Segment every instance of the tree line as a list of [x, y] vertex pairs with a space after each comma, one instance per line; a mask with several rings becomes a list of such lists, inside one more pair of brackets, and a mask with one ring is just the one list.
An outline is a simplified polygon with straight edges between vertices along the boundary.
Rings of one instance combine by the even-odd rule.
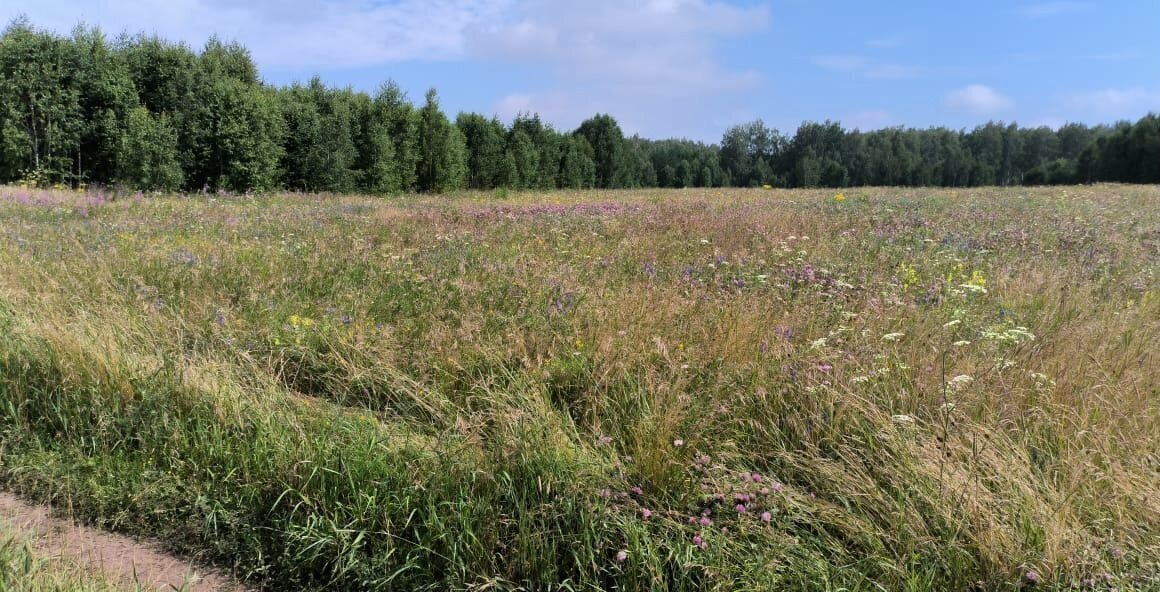
[[453, 122], [440, 108], [437, 92], [429, 90], [422, 105], [413, 105], [398, 85], [387, 81], [374, 94], [326, 86], [319, 78], [278, 88], [264, 83], [247, 49], [212, 37], [200, 51], [153, 36], [125, 34], [110, 40], [98, 28], [78, 27], [68, 36], [37, 29], [23, 18], [10, 24], [0, 36], [0, 183], [121, 185], [153, 190], [288, 190], [373, 193], [442, 192], [464, 189], [521, 189], [764, 186], [790, 187], [899, 186], [962, 186], [1104, 182], [1160, 183], [1160, 117], [1150, 113], [1134, 123], [1092, 126], [1072, 122], [1057, 129], [990, 122], [970, 130], [889, 128], [866, 132], [844, 129], [838, 122], [805, 122], [789, 137], [759, 120], [731, 127], [716, 145], [679, 139], [653, 140], [625, 136], [612, 115], [596, 114], [571, 132], [557, 130], [533, 114], [521, 114], [510, 123], [475, 113], [460, 113]]

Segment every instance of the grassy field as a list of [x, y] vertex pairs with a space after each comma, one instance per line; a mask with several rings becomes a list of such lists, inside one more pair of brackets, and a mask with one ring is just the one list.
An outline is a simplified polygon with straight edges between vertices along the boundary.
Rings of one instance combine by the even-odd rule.
[[34, 500], [50, 500], [107, 529], [158, 537], [175, 551], [199, 554], [270, 590], [419, 590], [873, 590], [1160, 589], [1160, 187], [1096, 186], [1042, 189], [783, 191], [704, 190], [485, 195], [388, 199], [322, 196], [104, 198], [7, 188], [0, 196], [0, 486]]

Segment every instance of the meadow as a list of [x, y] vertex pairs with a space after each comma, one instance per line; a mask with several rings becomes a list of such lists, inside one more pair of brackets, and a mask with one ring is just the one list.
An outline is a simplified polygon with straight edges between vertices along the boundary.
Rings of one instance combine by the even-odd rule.
[[225, 567], [249, 583], [272, 590], [1156, 590], [1160, 582], [1160, 186], [1097, 185], [1047, 188], [783, 190], [713, 189], [464, 194], [386, 199], [328, 195], [121, 196], [0, 187], [0, 488], [53, 505], [103, 529], [160, 539], [172, 551]]

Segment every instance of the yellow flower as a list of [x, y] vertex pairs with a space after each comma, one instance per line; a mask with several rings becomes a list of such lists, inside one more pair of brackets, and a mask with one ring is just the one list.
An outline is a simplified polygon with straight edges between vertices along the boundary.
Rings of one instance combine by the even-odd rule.
[[846, 197], [841, 193], [840, 193], [835, 196], [835, 201], [840, 202], [845, 201]]
[[761, 187], [765, 190], [772, 190], [772, 185], [766, 184]]

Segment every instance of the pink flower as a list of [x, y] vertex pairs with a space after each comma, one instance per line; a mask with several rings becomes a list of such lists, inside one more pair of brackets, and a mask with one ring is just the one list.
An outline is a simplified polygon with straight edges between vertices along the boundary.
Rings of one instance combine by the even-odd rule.
[[626, 550], [620, 550], [616, 555], [616, 560], [619, 562], [624, 562], [627, 558], [628, 555]]
[[761, 518], [762, 521], [767, 523], [771, 521], [772, 516], [770, 512], [766, 511], [762, 513]]
[[760, 483], [762, 479], [762, 477], [760, 474], [754, 473], [752, 476], [753, 481], [756, 482]]
[[641, 511], [642, 518], [647, 520], [651, 517], [652, 513], [648, 508], [643, 508]]
[[676, 447], [682, 447], [684, 443], [683, 439], [674, 439], [672, 444]]
[[738, 513], [744, 513], [747, 511], [745, 506], [742, 504], [737, 504], [735, 508]]
[[773, 484], [773, 490], [776, 492], [780, 492], [784, 489], [784, 485], [779, 482], [777, 482]]
[[706, 517], [702, 517], [698, 523], [702, 526], [707, 526], [705, 527], [712, 525], [712, 521], [710, 518]]
[[698, 535], [694, 536], [692, 540], [693, 544], [698, 546], [702, 545], [703, 541], [702, 537]]
[[631, 488], [632, 493], [636, 495], [641, 496], [643, 495], [643, 490], [639, 487], [635, 487]]

